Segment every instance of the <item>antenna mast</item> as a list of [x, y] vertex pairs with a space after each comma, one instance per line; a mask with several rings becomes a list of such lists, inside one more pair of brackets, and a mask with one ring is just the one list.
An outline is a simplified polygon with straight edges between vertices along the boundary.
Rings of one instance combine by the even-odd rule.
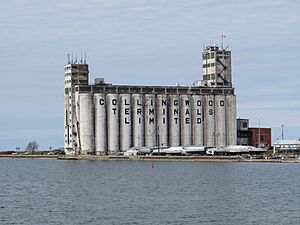
[[222, 33], [221, 39], [222, 37], [221, 46], [222, 50], [224, 50], [224, 40], [226, 37], [224, 33]]

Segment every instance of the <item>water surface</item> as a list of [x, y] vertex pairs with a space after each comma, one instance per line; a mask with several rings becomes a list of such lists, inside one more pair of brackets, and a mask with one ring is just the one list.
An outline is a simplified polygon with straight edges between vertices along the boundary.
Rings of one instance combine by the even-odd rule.
[[151, 162], [135, 161], [68, 161], [37, 159], [2, 159], [0, 161], [0, 224], [165, 224], [228, 224], [232, 225], [251, 224], [300, 224], [300, 164], [242, 163], [171, 162], [154, 162], [154, 169]]

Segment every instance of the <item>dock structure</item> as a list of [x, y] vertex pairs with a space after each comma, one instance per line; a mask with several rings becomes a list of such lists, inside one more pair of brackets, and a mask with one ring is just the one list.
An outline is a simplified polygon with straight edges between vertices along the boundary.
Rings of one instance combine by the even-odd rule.
[[64, 103], [65, 107], [64, 130], [64, 146], [66, 154], [99, 155], [113, 154], [125, 151], [132, 147], [144, 147], [152, 148], [158, 146], [162, 147], [191, 146], [191, 145], [213, 147], [232, 145], [236, 145], [236, 98], [232, 84], [231, 65], [231, 52], [225, 49], [221, 49], [216, 46], [209, 46], [204, 49], [203, 56], [203, 80], [196, 81], [188, 86], [149, 86], [127, 85], [116, 85], [105, 83], [103, 78], [96, 78], [94, 84], [89, 84], [89, 72], [88, 65], [84, 59], [78, 62], [69, 59], [64, 68], [65, 82], [65, 88]]

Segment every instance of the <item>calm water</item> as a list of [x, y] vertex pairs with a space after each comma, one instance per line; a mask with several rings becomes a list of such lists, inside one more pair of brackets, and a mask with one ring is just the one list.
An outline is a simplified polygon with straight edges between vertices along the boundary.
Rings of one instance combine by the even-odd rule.
[[151, 162], [127, 161], [73, 161], [18, 159], [0, 159], [0, 224], [146, 224], [252, 224], [264, 225], [269, 224], [300, 224], [300, 164], [230, 163], [167, 162], [154, 162], [154, 169]]

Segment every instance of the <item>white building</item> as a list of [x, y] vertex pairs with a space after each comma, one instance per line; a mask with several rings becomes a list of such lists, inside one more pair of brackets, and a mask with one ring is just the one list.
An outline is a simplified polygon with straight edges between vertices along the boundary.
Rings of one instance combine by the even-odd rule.
[[300, 140], [278, 140], [273, 146], [274, 150], [274, 154], [281, 154], [293, 156], [298, 155], [300, 154]]
[[214, 147], [232, 145], [236, 145], [236, 98], [232, 84], [231, 67], [231, 52], [214, 46], [210, 46], [204, 49], [203, 62], [213, 68], [204, 73], [204, 82], [195, 82], [190, 86], [152, 86], [114, 85], [105, 83], [103, 79], [96, 78], [94, 85], [89, 85], [88, 80], [89, 71], [86, 62], [73, 62], [69, 60], [65, 68], [65, 142], [64, 146], [67, 154], [75, 153], [82, 154], [113, 154], [119, 152], [124, 152], [132, 147], [143, 147], [152, 148], [159, 145], [172, 147], [183, 146], [201, 146]]

